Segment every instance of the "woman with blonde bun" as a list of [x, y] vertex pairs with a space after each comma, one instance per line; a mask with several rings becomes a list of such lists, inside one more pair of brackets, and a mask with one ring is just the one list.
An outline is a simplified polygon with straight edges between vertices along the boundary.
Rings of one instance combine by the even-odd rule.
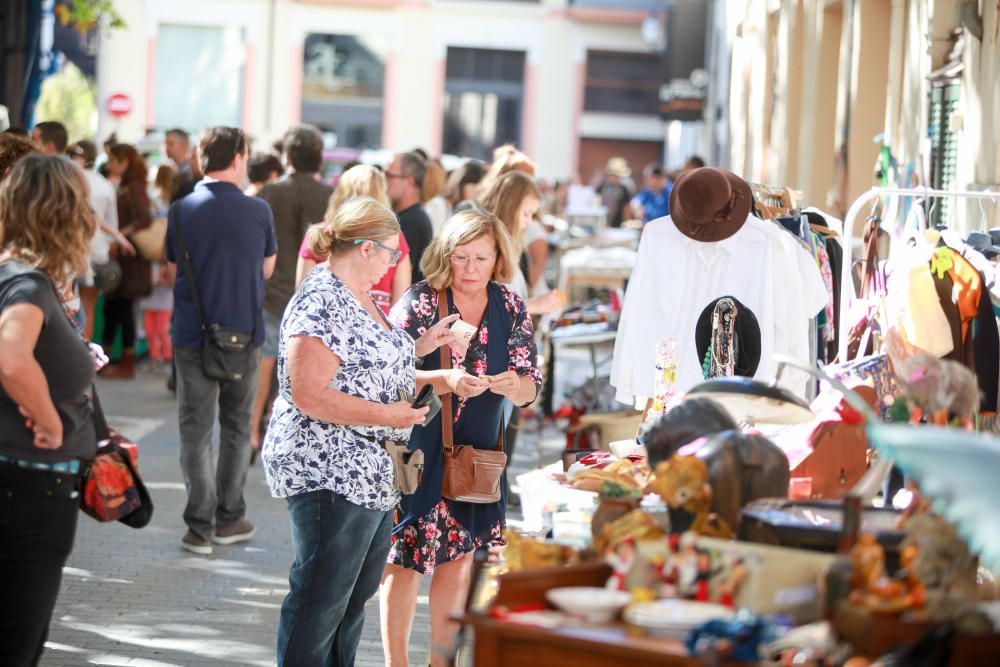
[[400, 396], [416, 394], [415, 345], [408, 333], [388, 321], [371, 294], [372, 288], [401, 257], [399, 225], [392, 210], [368, 196], [348, 199], [321, 225], [314, 225], [308, 232], [309, 250], [327, 260], [308, 273], [287, 307], [281, 324], [278, 357], [279, 389], [261, 454], [271, 494], [288, 502], [294, 558], [289, 577], [290, 590], [283, 603], [278, 628], [277, 651], [278, 665], [352, 665], [361, 636], [366, 601], [376, 593], [390, 545], [392, 512], [398, 501], [392, 463], [383, 443], [408, 440], [412, 426], [423, 421], [428, 408], [415, 409]]

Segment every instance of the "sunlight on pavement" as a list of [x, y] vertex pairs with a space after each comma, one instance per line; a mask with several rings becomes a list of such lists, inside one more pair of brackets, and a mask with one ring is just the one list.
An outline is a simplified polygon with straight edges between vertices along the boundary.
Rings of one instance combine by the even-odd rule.
[[207, 571], [235, 578], [239, 578], [270, 586], [279, 586], [287, 584], [287, 578], [283, 577], [265, 575], [251, 570], [247, 564], [230, 560], [208, 560], [200, 558], [186, 558], [178, 561], [177, 565], [184, 568]]
[[[273, 664], [273, 648], [269, 646], [259, 646], [243, 641], [227, 641], [216, 638], [210, 639], [170, 637], [160, 636], [159, 629], [133, 624], [117, 624], [113, 627], [77, 621], [68, 616], [60, 620], [60, 624], [70, 629], [97, 635], [122, 644], [139, 646], [161, 650], [180, 652], [202, 657], [236, 662], [247, 665], [269, 666]], [[96, 664], [138, 664], [133, 662], [105, 663]], [[150, 661], [143, 664], [170, 664]]]
[[63, 569], [64, 576], [78, 577], [86, 581], [91, 580], [106, 583], [116, 583], [133, 584], [134, 582], [130, 580], [114, 578], [109, 578], [96, 575], [87, 570], [74, 567], [65, 566]]

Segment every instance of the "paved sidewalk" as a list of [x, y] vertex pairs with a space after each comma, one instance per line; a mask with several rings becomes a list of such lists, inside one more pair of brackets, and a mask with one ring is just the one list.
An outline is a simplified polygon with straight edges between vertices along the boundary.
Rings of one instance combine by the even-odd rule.
[[[100, 524], [85, 515], [80, 516], [75, 548], [66, 568], [42, 666], [53, 667], [88, 665], [130, 665], [140, 667], [254, 665], [274, 665], [276, 621], [286, 589], [291, 556], [289, 524], [284, 502], [270, 498], [260, 465], [251, 468], [246, 488], [248, 515], [259, 527], [256, 536], [245, 544], [216, 548], [212, 557], [199, 557], [180, 550], [179, 541], [185, 530], [181, 516], [186, 497], [180, 471], [175, 400], [165, 387], [165, 371], [143, 368], [133, 381], [98, 381], [103, 403], [113, 426], [140, 442], [140, 467], [154, 500], [155, 512], [151, 525], [137, 531], [118, 523]], [[372, 667], [383, 664], [376, 597], [370, 603], [357, 664]], [[425, 581], [411, 643], [412, 664], [419, 665], [430, 641]]]

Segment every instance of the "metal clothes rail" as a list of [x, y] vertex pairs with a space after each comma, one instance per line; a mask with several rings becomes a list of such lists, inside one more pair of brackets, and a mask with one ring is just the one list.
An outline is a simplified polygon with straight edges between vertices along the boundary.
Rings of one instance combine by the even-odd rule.
[[852, 323], [850, 321], [852, 306], [856, 299], [852, 275], [853, 230], [857, 216], [872, 199], [883, 196], [911, 198], [962, 199], [987, 199], [1000, 201], [1000, 192], [984, 191], [950, 191], [925, 188], [906, 189], [890, 188], [872, 188], [854, 201], [849, 209], [844, 221], [844, 259], [841, 276], [841, 302], [839, 329], [840, 339], [838, 355], [840, 359], [847, 359], [848, 332]]

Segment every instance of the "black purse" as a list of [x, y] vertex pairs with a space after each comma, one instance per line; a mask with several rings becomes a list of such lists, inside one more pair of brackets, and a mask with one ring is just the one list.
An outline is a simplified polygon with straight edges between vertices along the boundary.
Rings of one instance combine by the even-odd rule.
[[207, 378], [220, 381], [240, 381], [250, 372], [254, 334], [219, 324], [206, 325], [200, 297], [190, 256], [183, 237], [180, 204], [176, 209], [175, 233], [182, 269], [190, 288], [202, 334], [202, 372]]

